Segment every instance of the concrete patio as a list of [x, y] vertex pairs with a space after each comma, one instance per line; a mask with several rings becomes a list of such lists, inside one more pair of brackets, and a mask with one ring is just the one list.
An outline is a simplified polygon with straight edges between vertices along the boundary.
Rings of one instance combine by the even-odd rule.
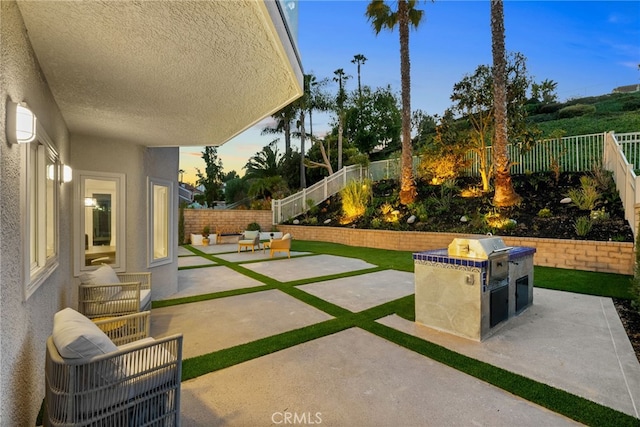
[[[351, 328], [188, 380], [182, 383], [182, 421], [184, 426], [300, 424], [383, 426], [466, 425], [572, 425], [574, 421], [359, 328]], [[377, 319], [380, 324], [440, 345], [456, 352], [555, 387], [636, 417], [640, 406], [640, 366], [610, 299], [535, 288], [533, 305], [481, 344], [427, 328], [393, 315]], [[184, 357], [188, 358], [213, 352], [330, 320], [332, 316], [278, 289], [270, 289], [234, 296], [153, 309], [151, 335], [159, 337], [179, 332], [184, 334]], [[305, 279], [310, 282], [296, 288], [354, 313], [413, 294], [413, 273], [388, 270], [369, 272], [372, 265], [358, 259], [324, 255], [293, 253], [291, 259], [281, 256], [272, 257], [262, 251], [237, 253], [237, 245], [214, 245], [197, 249], [281, 282]], [[180, 292], [170, 298], [263, 286], [261, 282], [180, 247], [182, 266], [203, 265], [205, 267], [179, 270]], [[338, 279], [312, 281], [318, 277], [364, 269], [364, 274]]]

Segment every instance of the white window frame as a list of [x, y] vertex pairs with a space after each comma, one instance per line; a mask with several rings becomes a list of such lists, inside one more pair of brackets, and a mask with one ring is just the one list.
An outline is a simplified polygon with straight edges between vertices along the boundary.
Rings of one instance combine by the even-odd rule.
[[[172, 263], [174, 259], [174, 234], [173, 230], [174, 220], [174, 182], [158, 178], [147, 177], [148, 185], [147, 222], [148, 226], [147, 239], [148, 267], [154, 267], [166, 264]], [[164, 237], [166, 248], [166, 256], [156, 257], [155, 248], [159, 244], [157, 232], [164, 232]], [[166, 189], [167, 197], [163, 200], [156, 199], [156, 187], [161, 187]], [[158, 210], [157, 203], [163, 203], [162, 210]], [[158, 220], [166, 225], [158, 224]]]
[[117, 272], [126, 272], [126, 175], [121, 173], [112, 173], [78, 170], [74, 170], [73, 180], [75, 189], [74, 202], [74, 275], [78, 276], [84, 272], [94, 270], [100, 267], [99, 265], [85, 266], [85, 206], [84, 202], [85, 198], [85, 183], [87, 179], [96, 180], [111, 181], [115, 183], [115, 199], [112, 201], [115, 205], [112, 211], [112, 215], [116, 215], [115, 220], [116, 227], [115, 234], [116, 249], [115, 250], [115, 263], [109, 264]]
[[[24, 161], [22, 169], [21, 186], [21, 198], [22, 262], [23, 289], [25, 302], [36, 291], [57, 268], [59, 264], [59, 201], [61, 177], [60, 170], [61, 165], [56, 147], [38, 121], [37, 126], [37, 139], [31, 143], [22, 145], [22, 157]], [[47, 239], [50, 243], [49, 251], [47, 247]]]

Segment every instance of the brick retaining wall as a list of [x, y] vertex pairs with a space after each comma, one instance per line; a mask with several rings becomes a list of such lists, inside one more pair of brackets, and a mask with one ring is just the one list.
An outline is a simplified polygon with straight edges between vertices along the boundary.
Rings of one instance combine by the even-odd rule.
[[[609, 242], [557, 239], [548, 239], [509, 237], [503, 237], [506, 246], [524, 246], [535, 247], [537, 251], [534, 257], [534, 264], [541, 266], [632, 275], [635, 259], [633, 242]], [[318, 226], [312, 227], [285, 225], [278, 225], [277, 230], [290, 233], [297, 239], [322, 241], [357, 246], [395, 250], [422, 251], [447, 247], [454, 238], [466, 236], [460, 234], [446, 233], [376, 230]], [[185, 209], [185, 236], [187, 243], [191, 233], [200, 234], [204, 225], [209, 225], [213, 234], [218, 226], [226, 230], [239, 231], [244, 230], [250, 222], [260, 223], [262, 231], [270, 231], [272, 227], [272, 214], [270, 210], [226, 210], [204, 209]]]
[[[611, 242], [553, 239], [502, 237], [507, 246], [522, 246], [535, 247], [534, 264], [541, 266], [632, 275], [634, 264], [634, 244], [629, 242]], [[359, 246], [394, 250], [421, 251], [446, 248], [453, 239], [464, 235], [452, 233], [443, 233], [355, 229], [318, 226], [314, 227], [279, 225], [278, 229], [283, 232], [289, 232], [296, 238], [302, 240], [312, 240], [339, 243], [351, 246]]]

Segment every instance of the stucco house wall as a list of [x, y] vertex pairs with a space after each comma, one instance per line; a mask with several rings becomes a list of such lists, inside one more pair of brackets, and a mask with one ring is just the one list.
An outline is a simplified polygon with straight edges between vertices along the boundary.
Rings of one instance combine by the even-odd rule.
[[41, 70], [28, 38], [22, 17], [15, 2], [1, 0], [0, 53], [0, 215], [2, 223], [0, 234], [0, 426], [34, 425], [44, 396], [44, 360], [46, 340], [51, 333], [54, 313], [65, 307], [77, 308], [77, 292], [78, 278], [74, 277], [73, 260], [73, 202], [75, 182], [60, 185], [58, 225], [59, 237], [59, 264], [54, 273], [25, 301], [22, 279], [22, 249], [24, 237], [21, 233], [21, 188], [20, 184], [24, 147], [10, 145], [6, 139], [6, 99], [26, 102], [58, 150], [61, 162], [77, 170], [124, 173], [126, 177], [126, 266], [128, 271], [152, 271], [152, 300], [177, 292], [177, 254], [171, 263], [149, 269], [147, 256], [148, 192], [148, 176], [174, 182], [173, 209], [176, 213], [172, 229], [177, 243], [177, 172], [179, 168], [179, 148], [149, 148], [116, 140], [106, 140], [91, 136], [70, 134], [61, 113]]
[[43, 76], [28, 39], [22, 18], [15, 2], [1, 1], [0, 52], [0, 210], [2, 224], [0, 238], [0, 426], [33, 426], [44, 395], [44, 355], [46, 338], [51, 334], [53, 314], [62, 307], [71, 305], [75, 297], [69, 282], [72, 275], [70, 245], [71, 218], [66, 213], [71, 211], [72, 185], [66, 184], [60, 186], [59, 244], [59, 265], [50, 277], [25, 302], [21, 274], [22, 262], [20, 225], [21, 221], [20, 196], [21, 147], [10, 145], [6, 139], [6, 101], [8, 97], [15, 101], [26, 101], [59, 151], [62, 163], [69, 164], [69, 135], [63, 118]]
[[[71, 135], [71, 163], [75, 169], [87, 171], [121, 173], [126, 175], [126, 271], [152, 271], [152, 299], [158, 299], [177, 292], [177, 255], [172, 263], [148, 269], [147, 262], [147, 226], [148, 222], [147, 201], [147, 177], [151, 177], [177, 181], [177, 172], [179, 168], [179, 148], [150, 148], [125, 142], [84, 135]], [[177, 182], [174, 188], [174, 212], [177, 212]], [[174, 218], [174, 241], [177, 241], [177, 214]], [[79, 285], [79, 279], [75, 277], [75, 282]]]

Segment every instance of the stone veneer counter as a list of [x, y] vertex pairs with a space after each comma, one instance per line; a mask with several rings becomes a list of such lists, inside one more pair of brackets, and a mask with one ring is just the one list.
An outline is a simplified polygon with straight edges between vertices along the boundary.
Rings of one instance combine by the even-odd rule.
[[533, 259], [536, 249], [531, 247], [511, 247], [508, 252], [508, 279], [502, 281], [500, 286], [491, 285], [489, 259], [450, 256], [446, 248], [426, 251], [413, 254], [415, 269], [415, 304], [416, 322], [435, 329], [478, 341], [484, 339], [493, 334], [511, 317], [517, 315], [533, 303]]

